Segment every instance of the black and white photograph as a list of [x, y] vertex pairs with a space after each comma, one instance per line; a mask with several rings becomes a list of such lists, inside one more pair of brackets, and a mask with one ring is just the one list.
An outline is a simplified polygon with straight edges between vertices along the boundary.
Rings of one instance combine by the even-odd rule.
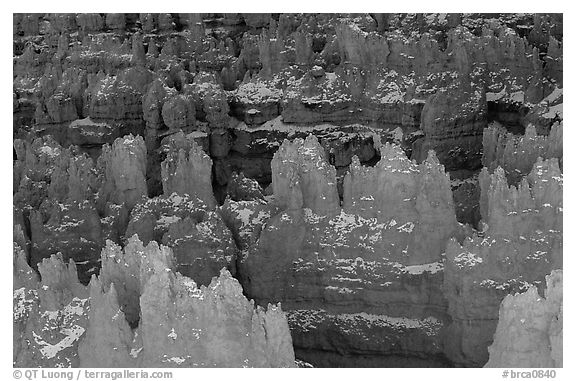
[[[564, 22], [572, 18], [562, 13], [417, 13], [385, 13], [386, 6], [361, 6], [365, 13], [331, 13], [328, 2], [320, 12], [189, 13], [12, 13], [12, 245], [12, 275], [6, 267], [6, 293], [12, 286], [12, 365], [5, 379], [177, 378], [179, 368], [473, 368], [488, 380], [515, 378], [564, 379], [563, 366], [563, 80]], [[375, 377], [388, 380], [386, 369], [380, 369]], [[477, 368], [501, 368], [485, 374]], [[36, 9], [49, 11], [52, 4], [46, 3]]]

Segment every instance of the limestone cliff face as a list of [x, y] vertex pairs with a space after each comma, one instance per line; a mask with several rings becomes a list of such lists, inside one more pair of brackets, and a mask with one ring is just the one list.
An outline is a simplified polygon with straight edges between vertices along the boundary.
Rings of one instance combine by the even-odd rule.
[[[523, 100], [539, 109], [548, 107], [539, 103], [552, 85], [562, 87], [562, 35], [557, 31], [561, 21], [541, 21], [525, 39], [521, 28], [536, 22], [530, 15], [503, 17], [486, 22], [481, 15], [326, 15], [240, 15], [217, 18], [213, 15], [141, 14], [43, 14], [14, 16], [15, 62], [15, 93], [18, 98], [33, 102], [38, 110], [36, 123], [47, 133], [67, 135], [69, 122], [89, 117], [95, 122], [105, 122], [121, 129], [120, 136], [130, 133], [144, 133], [144, 126], [151, 122], [148, 114], [161, 115], [164, 99], [150, 109], [149, 91], [153, 83], [164, 82], [171, 98], [193, 96], [197, 120], [207, 120], [212, 129], [227, 128], [229, 110], [249, 124], [266, 122], [281, 112], [287, 122], [361, 122], [385, 127], [418, 128], [424, 99], [447, 86], [456, 72], [482, 77], [489, 91], [503, 92], [507, 95], [522, 94]], [[167, 115], [174, 125], [190, 126], [190, 109], [178, 106], [168, 108], [181, 116]], [[210, 34], [203, 24], [211, 22], [231, 31], [220, 36]], [[201, 76], [216, 76], [212, 86], [205, 87]], [[231, 103], [225, 90], [239, 91]], [[272, 90], [270, 96], [260, 92], [262, 88]], [[34, 46], [24, 42], [34, 35]], [[429, 149], [423, 147], [422, 161]], [[556, 116], [552, 103], [549, 112]]]
[[462, 245], [454, 240], [450, 241], [446, 250], [446, 267], [444, 281], [444, 292], [449, 302], [448, 311], [452, 317], [448, 342], [448, 354], [456, 364], [477, 366], [485, 364], [488, 359], [487, 348], [493, 340], [493, 334], [496, 328], [500, 302], [508, 294], [527, 290], [532, 284], [542, 287], [545, 275], [556, 269], [562, 269], [562, 175], [559, 170], [556, 159], [542, 160], [538, 159], [530, 175], [517, 186], [508, 186], [504, 171], [500, 168], [480, 183], [482, 190], [481, 207], [484, 219], [482, 231], [466, 239]]
[[208, 286], [197, 287], [194, 281], [174, 271], [174, 259], [171, 249], [153, 243], [145, 246], [134, 236], [124, 250], [109, 241], [102, 253], [103, 268], [99, 278], [94, 275], [88, 288], [78, 282], [74, 261], [68, 267], [56, 255], [39, 266], [41, 283], [26, 264], [22, 251], [15, 251], [14, 272], [14, 365], [20, 367], [185, 367], [295, 367], [294, 354], [286, 318], [279, 306], [257, 307], [243, 296], [240, 284], [224, 269]]
[[212, 161], [208, 155], [197, 145], [195, 141], [191, 141], [190, 149], [181, 149], [169, 153], [161, 165], [162, 171], [162, 185], [165, 194], [170, 194], [174, 192], [183, 195], [187, 195], [198, 198], [207, 204], [209, 208], [213, 208], [216, 204], [212, 188]]
[[[442, 282], [442, 264], [438, 262], [408, 265], [414, 240], [418, 238], [413, 232], [413, 223], [398, 224], [394, 219], [384, 222], [343, 212], [332, 218], [316, 214], [306, 208], [301, 210], [283, 211], [269, 218], [262, 227], [258, 241], [244, 252], [239, 267], [239, 274], [247, 293], [259, 303], [278, 300], [288, 309], [294, 341], [299, 357], [327, 365], [318, 351], [341, 351], [349, 356], [361, 353], [381, 356], [381, 364], [395, 364], [396, 348], [404, 348], [409, 353], [424, 359], [423, 363], [436, 364], [437, 358], [431, 359], [419, 351], [430, 347], [428, 354], [442, 358], [442, 336], [447, 320], [445, 313], [446, 303], [440, 290]], [[249, 213], [247, 227], [240, 231], [250, 241], [250, 226], [258, 227], [258, 220], [267, 214]], [[353, 329], [338, 317], [347, 314], [354, 321], [357, 313], [360, 324]], [[370, 339], [384, 334], [389, 339], [386, 343]], [[427, 334], [423, 333], [424, 326], [433, 329]], [[407, 339], [412, 335], [420, 339]], [[361, 316], [362, 311], [371, 316]], [[407, 337], [401, 332], [411, 332]], [[433, 322], [431, 328], [425, 322]], [[416, 324], [411, 331], [412, 323]]]
[[125, 203], [128, 209], [132, 209], [141, 198], [147, 196], [146, 173], [146, 147], [141, 136], [136, 136], [129, 135], [115, 140], [112, 146], [105, 145], [101, 155], [98, 159], [98, 166], [101, 172], [102, 180], [102, 186], [99, 196], [99, 204], [109, 202], [120, 204]]
[[562, 349], [563, 335], [563, 301], [562, 270], [556, 270], [546, 276], [546, 288], [544, 292], [544, 298], [539, 295], [536, 287], [532, 286], [524, 293], [506, 296], [500, 306], [498, 325], [494, 337], [494, 342], [489, 348], [490, 357], [485, 367], [550, 368], [563, 367]]
[[320, 215], [327, 216], [334, 216], [340, 212], [340, 203], [336, 186], [336, 169], [328, 163], [323, 149], [315, 136], [309, 135], [305, 140], [297, 139], [293, 142], [285, 140], [272, 159], [272, 184], [276, 201], [280, 206], [289, 210], [297, 210], [305, 207]]

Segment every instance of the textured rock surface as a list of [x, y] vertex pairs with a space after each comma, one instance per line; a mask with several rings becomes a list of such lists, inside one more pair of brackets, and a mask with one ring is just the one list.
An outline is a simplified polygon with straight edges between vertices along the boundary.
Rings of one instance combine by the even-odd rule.
[[[219, 304], [219, 313], [182, 295], [197, 294], [216, 302], [222, 293], [211, 289], [215, 275], [235, 295], [228, 273], [241, 281], [245, 294], [262, 306], [282, 301], [298, 356], [316, 366], [483, 366], [499, 319], [497, 310], [506, 295], [536, 286], [542, 294], [545, 274], [562, 267], [563, 69], [563, 14], [277, 14], [96, 13], [90, 14], [13, 14], [13, 238], [23, 284], [35, 290], [18, 295], [24, 305], [36, 305], [44, 299], [33, 275], [41, 261], [73, 260], [82, 287], [83, 315], [66, 316], [37, 309], [33, 318], [70, 334], [71, 322], [85, 329], [86, 343], [47, 330], [36, 343], [29, 330], [15, 330], [14, 358], [31, 366], [51, 364], [97, 366], [277, 365], [284, 362], [267, 354], [288, 353], [287, 346], [259, 340], [246, 351], [245, 333], [260, 335], [264, 322], [249, 330], [247, 320], [266, 321], [263, 315], [239, 302]], [[206, 341], [201, 354], [194, 332], [186, 328], [180, 316], [197, 307], [207, 326], [239, 344]], [[140, 254], [162, 258], [155, 284], [165, 289], [144, 289], [153, 271], [140, 276]], [[63, 340], [71, 345], [49, 360], [38, 350]], [[126, 259], [134, 271], [122, 276], [123, 265], [113, 266], [115, 256]], [[64, 311], [78, 311], [72, 299], [58, 296]], [[167, 305], [168, 318], [153, 315], [154, 305]], [[148, 299], [146, 333], [139, 299]], [[146, 350], [144, 341], [162, 344]], [[106, 259], [99, 256], [108, 239]], [[32, 323], [17, 319], [21, 328]]]
[[521, 294], [509, 295], [503, 300], [500, 308], [498, 325], [496, 331], [493, 344], [489, 347], [490, 358], [485, 367], [497, 367], [510, 366], [520, 368], [550, 368], [563, 367], [562, 345], [563, 341], [563, 313], [562, 270], [556, 270], [546, 277], [546, 287], [543, 299], [538, 293], [536, 287], [532, 286], [526, 292]]
[[552, 158], [559, 158], [561, 167], [563, 154], [563, 123], [557, 123], [552, 126], [548, 136], [538, 136], [535, 126], [531, 125], [527, 127], [524, 136], [516, 136], [511, 133], [507, 133], [505, 129], [500, 126], [491, 126], [484, 131], [483, 142], [483, 164], [488, 170], [492, 172], [499, 166], [503, 168], [509, 181], [513, 184], [518, 184], [523, 177], [529, 174], [538, 157], [545, 159]]
[[78, 263], [82, 282], [87, 283], [91, 275], [97, 272], [99, 265], [97, 261], [99, 251], [104, 242], [104, 233], [100, 218], [94, 206], [87, 202], [67, 204], [54, 204], [46, 216], [41, 212], [32, 212], [30, 216], [30, 229], [32, 240], [30, 260], [34, 267], [44, 258], [48, 258], [54, 253], [62, 252], [65, 260], [72, 259]]
[[198, 198], [207, 204], [209, 208], [213, 208], [216, 204], [212, 189], [211, 175], [212, 171], [212, 161], [208, 155], [197, 145], [195, 141], [192, 141], [189, 150], [182, 149], [168, 153], [167, 157], [162, 163], [162, 183], [165, 194], [177, 193], [183, 195], [187, 195]]
[[[78, 282], [74, 262], [67, 266], [56, 256], [46, 260], [40, 266], [41, 282], [27, 265], [22, 251], [14, 251], [14, 365], [20, 367], [172, 367], [295, 367], [294, 354], [286, 318], [279, 306], [269, 305], [267, 309], [256, 307], [242, 295], [242, 287], [225, 269], [207, 286], [198, 287], [193, 280], [173, 271], [174, 259], [171, 249], [153, 243], [145, 246], [134, 236], [124, 250], [109, 241], [102, 253], [103, 270], [99, 278], [94, 276], [87, 288]], [[139, 327], [133, 329], [129, 323], [135, 324], [135, 319]]]
[[99, 195], [99, 202], [112, 202], [118, 204], [125, 203], [128, 209], [132, 209], [141, 198], [147, 196], [146, 173], [146, 147], [143, 139], [139, 136], [128, 135], [122, 138], [117, 139], [112, 146], [104, 146], [102, 154], [98, 160], [98, 165], [102, 170], [103, 175], [102, 188]]
[[418, 238], [412, 243], [406, 264], [419, 264], [438, 260], [447, 239], [457, 231], [457, 226], [449, 179], [434, 153], [430, 151], [428, 158], [418, 166], [408, 160], [398, 146], [387, 144], [381, 147], [380, 160], [373, 168], [360, 166], [356, 157], [344, 181], [344, 211], [368, 219], [374, 218], [383, 221], [395, 220], [399, 226], [404, 226]]
[[487, 347], [492, 341], [498, 320], [498, 309], [502, 300], [507, 294], [527, 290], [532, 283], [541, 289], [544, 284], [544, 276], [553, 270], [562, 268], [562, 178], [556, 159], [543, 160], [539, 159], [528, 178], [523, 179], [518, 187], [508, 186], [504, 171], [500, 168], [484, 182], [480, 181], [486, 204], [481, 209], [484, 220], [483, 230], [466, 239], [462, 245], [453, 240], [449, 242], [446, 251], [446, 265], [444, 281], [444, 292], [449, 302], [449, 312], [453, 320], [448, 338], [449, 355], [455, 363], [467, 366], [482, 366], [488, 359]]
[[[373, 168], [364, 168], [354, 159], [344, 187], [344, 210], [335, 215], [322, 214], [302, 205], [311, 205], [306, 197], [315, 199], [325, 185], [324, 181], [309, 182], [306, 192], [299, 192], [300, 205], [282, 203], [279, 212], [252, 204], [230, 203], [227, 210], [242, 221], [233, 228], [249, 248], [244, 251], [239, 270], [248, 295], [262, 303], [280, 299], [287, 310], [297, 352], [300, 357], [325, 365], [336, 365], [320, 355], [321, 351], [342, 353], [344, 357], [362, 354], [372, 358], [372, 366], [404, 366], [411, 361], [402, 359], [413, 356], [429, 366], [444, 365], [442, 337], [449, 318], [444, 313], [446, 306], [442, 294], [442, 258], [443, 244], [451, 235], [460, 234], [451, 197], [449, 180], [434, 155], [419, 166], [409, 161], [398, 147], [385, 145], [382, 149], [380, 162]], [[310, 173], [320, 172], [317, 168], [331, 167], [318, 156], [301, 154], [298, 164]], [[261, 229], [258, 241], [249, 247], [255, 229]], [[378, 336], [387, 337], [385, 341], [371, 340]], [[333, 173], [333, 168], [323, 169], [323, 173]], [[303, 141], [295, 141], [292, 145], [303, 145]], [[273, 165], [273, 179], [278, 167]], [[268, 220], [261, 226], [262, 219]]]
[[71, 367], [79, 365], [78, 350], [79, 341], [86, 330], [89, 309], [88, 292], [78, 281], [75, 264], [72, 260], [69, 266], [63, 264], [61, 256], [53, 256], [43, 261], [39, 266], [41, 282], [24, 261], [19, 257], [23, 254], [15, 252], [14, 275], [14, 321], [13, 332], [15, 343], [13, 357], [13, 364], [18, 367], [27, 367], [32, 365], [36, 367]]
[[[487, 123], [486, 104], [485, 95], [481, 89], [457, 81], [457, 85], [439, 91], [428, 99], [422, 111], [421, 122], [421, 128], [425, 135], [422, 144], [416, 153], [416, 158], [421, 161], [429, 150], [434, 150], [442, 163], [449, 169], [474, 169], [480, 167], [482, 132]], [[465, 82], [464, 78], [459, 81]]]
[[276, 202], [283, 208], [289, 210], [298, 210], [305, 207], [320, 215], [332, 216], [338, 214], [340, 207], [340, 203], [336, 187], [336, 172], [334, 167], [327, 162], [323, 148], [313, 135], [309, 135], [305, 140], [297, 139], [293, 142], [285, 140], [275, 155], [271, 163], [272, 171], [272, 185]]

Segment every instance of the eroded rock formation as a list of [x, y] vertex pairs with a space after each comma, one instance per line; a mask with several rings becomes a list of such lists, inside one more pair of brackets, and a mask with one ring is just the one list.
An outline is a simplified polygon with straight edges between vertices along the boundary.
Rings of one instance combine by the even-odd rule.
[[[563, 14], [112, 14], [13, 14], [13, 237], [15, 248], [14, 362], [19, 366], [293, 366], [292, 340], [297, 356], [317, 366], [485, 366], [498, 322], [498, 310], [506, 295], [536, 287], [542, 294], [545, 275], [562, 267]], [[551, 354], [530, 335], [530, 349], [514, 349], [501, 329], [491, 349], [495, 354], [510, 348], [510, 363], [521, 358], [524, 366], [537, 366], [536, 353], [550, 366], [558, 366], [558, 350]], [[281, 302], [289, 323], [276, 307], [254, 308], [241, 292], [261, 306]], [[514, 327], [509, 314], [512, 301], [503, 309], [501, 327]]]
[[496, 331], [493, 344], [489, 347], [490, 358], [485, 367], [500, 367], [504, 366], [523, 367], [562, 368], [563, 364], [563, 321], [562, 270], [556, 270], [546, 277], [546, 288], [544, 292], [544, 299], [540, 296], [536, 287], [532, 286], [525, 292], [521, 294], [509, 295], [503, 300], [500, 308], [498, 325]]
[[162, 163], [162, 181], [163, 189], [165, 194], [170, 194], [174, 192], [183, 195], [187, 195], [198, 198], [207, 204], [209, 208], [213, 208], [216, 204], [212, 189], [212, 183], [211, 179], [212, 169], [212, 161], [208, 155], [197, 145], [193, 140], [189, 149], [181, 149], [168, 153], [167, 157]]
[[[272, 167], [273, 177], [285, 175], [287, 163], [296, 168], [291, 173], [297, 177], [299, 168], [305, 168], [304, 175], [316, 179], [307, 183], [305, 192], [298, 182], [285, 182], [297, 191], [299, 204], [276, 199], [278, 190], [281, 196], [286, 194], [287, 186], [274, 188], [275, 204], [280, 205], [278, 212], [253, 204], [230, 204], [226, 210], [236, 215], [237, 224], [232, 227], [248, 246], [240, 263], [240, 278], [245, 283], [246, 292], [260, 302], [280, 300], [287, 309], [297, 352], [303, 358], [324, 365], [336, 365], [321, 355], [322, 351], [343, 353], [344, 357], [362, 353], [370, 358], [366, 364], [405, 364], [402, 355], [418, 357], [423, 364], [443, 365], [442, 337], [449, 318], [444, 313], [446, 306], [440, 291], [442, 280], [442, 254], [447, 237], [461, 234], [454, 212], [450, 191], [449, 179], [433, 154], [421, 166], [409, 161], [398, 147], [388, 145], [382, 146], [381, 161], [373, 168], [363, 168], [355, 157], [344, 187], [344, 209], [338, 214], [326, 214], [325, 208], [316, 213], [312, 208], [327, 183], [315, 173], [333, 173], [334, 169], [319, 156], [304, 152], [297, 158], [295, 154], [311, 140], [283, 144], [296, 152], [291, 156], [293, 161]], [[250, 247], [252, 232], [261, 230], [258, 240]], [[374, 335], [387, 337], [387, 342], [371, 340]], [[335, 193], [336, 184], [330, 182], [331, 191]], [[428, 348], [429, 358], [421, 349]]]
[[100, 277], [93, 276], [89, 286], [85, 287], [78, 282], [75, 265], [73, 261], [67, 267], [57, 255], [45, 260], [39, 267], [41, 282], [27, 264], [22, 251], [14, 251], [14, 364], [21, 367], [152, 367], [295, 367], [294, 354], [285, 314], [275, 305], [269, 305], [266, 310], [243, 297], [241, 285], [224, 269], [209, 285], [198, 287], [194, 281], [173, 270], [175, 260], [171, 249], [153, 242], [146, 246], [133, 236], [124, 250], [109, 241], [102, 253], [103, 268]]
[[544, 276], [553, 270], [562, 268], [562, 178], [556, 158], [545, 161], [538, 159], [528, 178], [524, 178], [518, 187], [508, 185], [503, 168], [499, 168], [484, 181], [480, 182], [482, 189], [481, 208], [484, 220], [482, 230], [465, 239], [463, 245], [451, 239], [446, 250], [446, 267], [444, 281], [444, 289], [453, 321], [450, 327], [451, 334], [448, 338], [449, 355], [457, 364], [478, 366], [484, 364], [488, 359], [487, 347], [492, 341], [498, 320], [498, 310], [501, 302], [507, 294], [526, 290], [533, 284], [543, 288]]
[[275, 155], [271, 163], [272, 173], [272, 185], [276, 202], [283, 208], [289, 210], [296, 210], [307, 208], [320, 215], [331, 216], [337, 215], [341, 207], [336, 186], [336, 172], [334, 167], [329, 165], [326, 159], [324, 150], [316, 138], [311, 134], [304, 140], [298, 139], [293, 142], [285, 140]]
[[552, 126], [548, 136], [537, 135], [536, 127], [533, 125], [527, 126], [524, 136], [516, 136], [511, 133], [507, 133], [504, 128], [497, 126], [491, 126], [484, 130], [483, 143], [483, 165], [491, 172], [495, 170], [498, 166], [503, 168], [509, 181], [513, 184], [518, 184], [522, 178], [529, 174], [538, 157], [545, 159], [556, 158], [560, 159], [560, 166], [562, 166], [563, 147], [562, 143], [563, 135], [563, 123], [557, 123]]

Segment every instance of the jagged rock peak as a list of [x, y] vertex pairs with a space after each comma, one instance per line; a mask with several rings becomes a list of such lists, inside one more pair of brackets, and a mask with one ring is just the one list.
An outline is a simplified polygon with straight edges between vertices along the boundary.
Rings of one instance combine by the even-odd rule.
[[385, 37], [375, 32], [368, 33], [361, 30], [356, 24], [348, 23], [341, 23], [336, 26], [336, 34], [341, 57], [343, 61], [352, 65], [373, 70], [377, 68], [387, 67], [387, 59], [390, 52], [387, 40]]
[[494, 341], [488, 350], [490, 354], [489, 360], [485, 367], [545, 368], [563, 367], [562, 345], [563, 339], [563, 274], [562, 270], [554, 270], [546, 278], [546, 286], [544, 299], [539, 295], [536, 287], [532, 286], [524, 293], [506, 296], [500, 306], [498, 326], [494, 335]]
[[42, 285], [57, 289], [63, 289], [81, 286], [78, 280], [78, 276], [75, 262], [71, 258], [68, 265], [65, 264], [61, 252], [43, 260], [38, 265], [38, 270], [40, 274]]
[[131, 295], [137, 299], [141, 293], [152, 272], [159, 268], [164, 269], [175, 269], [175, 260], [172, 251], [169, 247], [162, 245], [159, 246], [157, 242], [151, 240], [146, 246], [141, 242], [136, 233], [127, 240], [126, 246], [123, 249], [113, 242], [108, 240], [105, 248], [101, 251], [102, 268], [100, 277], [103, 287], [108, 288], [112, 283], [116, 284], [116, 289], [121, 302], [123, 306], [134, 307], [129, 301], [123, 300]]
[[[174, 261], [171, 249], [153, 242], [144, 247], [136, 235], [129, 239], [124, 249], [109, 241], [102, 253], [103, 268], [100, 277], [93, 276], [87, 288], [78, 283], [73, 261], [67, 267], [59, 254], [44, 260], [39, 267], [42, 278], [40, 285], [31, 278], [27, 284], [23, 281], [29, 271], [22, 263], [22, 252], [16, 253], [15, 276], [19, 276], [21, 287], [14, 292], [15, 341], [14, 362], [21, 366], [39, 363], [44, 366], [137, 367], [195, 366], [238, 367], [294, 367], [295, 359], [286, 317], [279, 306], [257, 307], [243, 296], [242, 287], [225, 268], [208, 286], [198, 287], [193, 280], [173, 271]], [[130, 321], [135, 310], [140, 318], [136, 321]]]
[[131, 134], [115, 140], [112, 146], [104, 145], [97, 165], [101, 173], [102, 178], [102, 188], [100, 191], [100, 199], [105, 202], [108, 201], [118, 204], [125, 203], [129, 209], [133, 208], [140, 199], [147, 196], [146, 171], [146, 161], [147, 151], [146, 146], [142, 137], [138, 135], [134, 136]]
[[531, 124], [527, 126], [524, 135], [516, 136], [511, 133], [507, 133], [503, 127], [496, 125], [492, 125], [484, 130], [483, 139], [483, 152], [482, 163], [489, 171], [493, 171], [497, 166], [501, 166], [505, 170], [507, 177], [512, 184], [516, 184], [521, 181], [522, 177], [526, 176], [531, 170], [538, 157], [545, 159], [552, 158], [558, 158], [561, 165], [563, 156], [563, 123], [557, 123], [553, 124], [548, 135], [537, 135], [537, 130], [535, 126]]
[[192, 96], [188, 95], [181, 95], [181, 94], [168, 99], [163, 105], [162, 110], [162, 117], [165, 125], [172, 130], [182, 129], [186, 131], [194, 129], [196, 121], [195, 114], [196, 110]]
[[162, 110], [165, 101], [177, 93], [175, 89], [169, 88], [162, 79], [156, 78], [151, 84], [147, 92], [144, 96], [142, 103], [143, 109], [143, 118], [146, 122], [147, 128], [158, 129], [163, 126]]
[[216, 202], [212, 187], [212, 160], [196, 142], [195, 140], [189, 139], [190, 149], [180, 149], [169, 152], [166, 158], [161, 164], [161, 169], [162, 183], [164, 194], [169, 195], [175, 192], [179, 194], [197, 198], [205, 202], [209, 208], [215, 208]]
[[30, 266], [26, 257], [26, 253], [15, 243], [13, 253], [13, 285], [14, 290], [18, 289], [22, 287], [31, 288], [37, 288], [40, 280], [38, 275]]
[[417, 172], [417, 167], [415, 163], [408, 159], [405, 153], [399, 145], [390, 143], [386, 143], [380, 146], [380, 160], [377, 164], [378, 167], [384, 169], [389, 170], [393, 172], [397, 171], [404, 172]]
[[381, 219], [398, 218], [404, 219], [415, 214], [410, 210], [418, 205], [423, 206], [418, 201], [424, 199], [436, 199], [449, 210], [454, 210], [449, 177], [433, 151], [429, 151], [428, 156], [424, 162], [418, 165], [408, 159], [399, 145], [387, 143], [380, 147], [381, 159], [374, 167], [365, 167], [361, 165], [357, 157], [353, 158], [349, 173], [344, 178], [344, 209], [349, 213], [357, 213], [366, 218], [376, 217]]
[[272, 171], [272, 184], [276, 201], [283, 207], [291, 209], [309, 208], [319, 215], [337, 215], [341, 209], [336, 184], [336, 169], [328, 163], [324, 149], [314, 135], [310, 134], [304, 139], [298, 138], [291, 142], [285, 139], [273, 158], [271, 163]]
[[[242, 288], [227, 270], [222, 270], [219, 277], [214, 278], [210, 285], [198, 288], [192, 280], [177, 273], [163, 270], [153, 273], [140, 299], [142, 307], [142, 339], [143, 343], [142, 362], [148, 366], [263, 367], [294, 367], [294, 355], [286, 318], [279, 307], [271, 307], [266, 311], [259, 307], [254, 308], [254, 303], [247, 300], [242, 294]], [[164, 323], [160, 326], [159, 319]]]
[[50, 184], [48, 188], [48, 197], [65, 203], [80, 202], [93, 199], [93, 196], [96, 191], [97, 179], [97, 174], [95, 170], [93, 160], [84, 154], [79, 155], [63, 155], [58, 166], [52, 172]]
[[43, 367], [71, 367], [78, 366], [77, 350], [79, 342], [87, 325], [87, 313], [89, 309], [88, 293], [85, 287], [78, 282], [75, 265], [72, 260], [67, 267], [60, 253], [44, 260], [38, 267], [42, 278], [41, 283], [29, 282], [22, 287], [14, 290], [14, 365], [20, 367], [36, 366]]
[[554, 158], [545, 160], [537, 158], [532, 170], [527, 177], [523, 178], [517, 186], [509, 185], [504, 169], [498, 167], [491, 176], [486, 168], [481, 171], [479, 181], [481, 189], [480, 206], [482, 217], [489, 226], [492, 232], [507, 232], [514, 227], [527, 223], [529, 215], [533, 215], [530, 219], [535, 221], [542, 228], [548, 229], [558, 224], [562, 214], [563, 177], [558, 164], [558, 159]]
[[98, 277], [93, 276], [89, 285], [90, 297], [90, 310], [87, 329], [78, 349], [78, 355], [81, 367], [137, 367], [135, 358], [131, 356], [133, 344], [133, 334], [120, 305], [119, 300], [114, 284], [110, 284], [107, 291]]

